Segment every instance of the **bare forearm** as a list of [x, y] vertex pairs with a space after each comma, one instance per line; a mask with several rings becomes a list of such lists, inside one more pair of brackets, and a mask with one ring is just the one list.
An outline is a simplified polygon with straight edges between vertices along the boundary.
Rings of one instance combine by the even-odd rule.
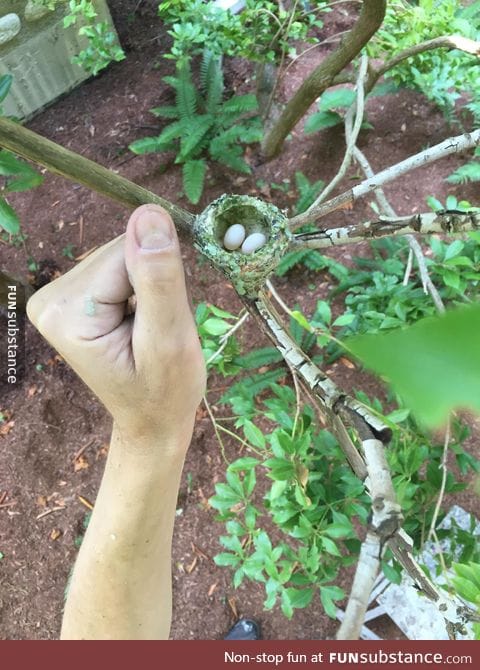
[[173, 438], [145, 438], [139, 445], [121, 438], [114, 428], [108, 461], [95, 507], [74, 571], [67, 598], [62, 629], [62, 639], [166, 639], [169, 634], [171, 615], [171, 542], [179, 483], [183, 464], [183, 455], [190, 440], [193, 418]]

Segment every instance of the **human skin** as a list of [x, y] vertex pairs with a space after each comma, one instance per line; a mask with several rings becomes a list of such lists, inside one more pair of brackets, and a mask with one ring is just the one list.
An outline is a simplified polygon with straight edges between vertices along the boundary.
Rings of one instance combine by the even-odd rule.
[[[172, 220], [162, 208], [148, 204], [135, 210], [128, 223], [126, 234], [103, 246], [69, 272], [34, 294], [27, 304], [27, 315], [45, 338], [51, 343], [98, 397], [113, 416], [113, 432], [106, 467], [90, 522], [75, 565], [67, 596], [61, 634], [61, 639], [168, 639], [171, 617], [171, 542], [179, 483], [185, 455], [191, 439], [196, 409], [204, 393], [206, 375], [203, 357], [187, 297], [179, 244]], [[127, 301], [134, 294], [136, 298], [135, 314], [128, 314]]]

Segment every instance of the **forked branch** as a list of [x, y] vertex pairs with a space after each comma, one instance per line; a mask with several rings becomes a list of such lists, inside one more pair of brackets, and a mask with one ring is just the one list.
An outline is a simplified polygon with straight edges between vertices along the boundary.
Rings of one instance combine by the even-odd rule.
[[378, 173], [373, 177], [365, 180], [356, 186], [324, 203], [314, 202], [312, 206], [305, 212], [290, 219], [290, 225], [292, 230], [318, 219], [335, 210], [349, 208], [355, 201], [391, 181], [400, 177], [413, 170], [427, 165], [449, 155], [460, 153], [480, 145], [480, 128], [472, 132], [449, 138], [434, 146], [410, 157]]

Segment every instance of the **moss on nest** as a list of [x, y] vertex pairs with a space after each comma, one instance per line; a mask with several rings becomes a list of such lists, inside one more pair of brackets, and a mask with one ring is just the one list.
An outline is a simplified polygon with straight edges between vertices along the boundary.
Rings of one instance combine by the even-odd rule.
[[[223, 195], [208, 206], [197, 218], [195, 224], [195, 247], [209, 259], [213, 266], [222, 271], [232, 282], [239, 294], [251, 297], [255, 297], [267, 278], [276, 267], [284, 254], [291, 239], [286, 216], [275, 206], [250, 196], [242, 195]], [[224, 248], [223, 239], [226, 231], [232, 224], [242, 224], [245, 228], [247, 236], [258, 231], [266, 235], [267, 241], [265, 245], [253, 253], [245, 256], [240, 250], [229, 251]]]

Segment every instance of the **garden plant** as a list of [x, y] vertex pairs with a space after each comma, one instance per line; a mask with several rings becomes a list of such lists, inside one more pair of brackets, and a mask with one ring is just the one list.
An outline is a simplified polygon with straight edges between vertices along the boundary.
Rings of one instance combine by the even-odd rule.
[[[195, 315], [208, 366], [229, 379], [241, 372], [219, 401], [234, 414], [236, 434], [205, 403], [220, 441], [226, 433], [240, 443], [241, 455], [226, 465], [225, 482], [218, 483], [210, 503], [226, 526], [216, 564], [232, 567], [235, 587], [247, 578], [264, 584], [267, 609], [279, 602], [285, 615], [310, 604], [317, 591], [325, 611], [334, 618], [344, 591], [335, 584], [340, 568], [356, 563], [356, 573], [337, 639], [358, 639], [379, 571], [397, 583], [406, 572], [422, 594], [434, 603], [451, 637], [464, 633], [467, 622], [478, 622], [479, 552], [474, 536], [461, 538], [462, 551], [442, 558], [456, 573], [445, 590], [418, 563], [415, 556], [425, 540], [437, 537], [444, 496], [465, 486], [447, 467], [448, 452], [452, 453], [461, 476], [479, 469], [479, 463], [462, 447], [470, 429], [455, 412], [460, 408], [480, 409], [480, 358], [476, 338], [480, 321], [477, 286], [480, 279], [480, 209], [467, 201], [429, 199], [430, 210], [397, 216], [381, 187], [413, 170], [427, 170], [430, 164], [449, 155], [474, 152], [448, 179], [454, 184], [480, 180], [480, 76], [480, 1], [464, 6], [456, 0], [410, 2], [377, 0], [348, 3], [354, 26], [330, 40], [333, 46], [285, 102], [280, 93], [292, 62], [319, 46], [324, 14], [335, 9], [336, 2], [246, 0], [244, 10], [237, 15], [199, 0], [161, 2], [159, 12], [174, 41], [168, 55], [176, 70], [166, 81], [174, 89], [175, 103], [151, 111], [168, 122], [157, 135], [136, 140], [131, 146], [133, 153], [172, 152], [182, 168], [185, 196], [194, 204], [200, 200], [210, 160], [242, 173], [252, 170], [244, 158], [245, 145], [258, 145], [260, 160], [267, 161], [279, 154], [286, 139], [315, 102], [318, 108], [306, 119], [305, 133], [343, 125], [345, 141], [341, 166], [328, 185], [295, 172], [298, 201], [291, 215], [258, 196], [225, 193], [197, 215], [8, 119], [0, 117], [0, 176], [7, 178], [0, 203], [0, 225], [8, 235], [18, 234], [20, 223], [7, 200], [9, 192], [39, 185], [42, 177], [18, 155], [131, 208], [153, 201], [169, 211], [178, 229], [216, 270], [228, 278], [245, 307], [240, 316], [202, 302]], [[382, 95], [401, 87], [418, 89], [443, 110], [455, 130], [449, 138], [375, 174], [357, 139], [368, 124], [365, 111], [368, 96]], [[330, 273], [344, 297], [343, 311], [333, 306], [332, 296], [320, 296], [311, 316], [285, 303], [275, 285], [275, 277], [287, 275], [297, 265]], [[390, 382], [389, 408], [362, 393], [347, 395], [321, 368], [339, 356], [355, 357]], [[247, 59], [255, 73], [255, 91], [228, 95], [221, 65], [230, 57]], [[270, 340], [272, 346], [242, 355], [235, 334], [249, 317]], [[349, 267], [328, 256], [328, 249], [372, 240], [373, 257]], [[330, 212], [348, 208], [351, 224], [333, 228], [325, 223]], [[370, 195], [373, 214], [368, 222], [355, 218], [355, 203]], [[352, 187], [346, 186], [349, 169], [355, 163], [364, 176]], [[11, 79], [0, 79], [0, 101], [7, 95]], [[433, 437], [431, 429], [444, 425], [443, 438]], [[410, 277], [416, 262], [420, 282]], [[259, 479], [267, 483], [266, 492], [259, 493]]]

